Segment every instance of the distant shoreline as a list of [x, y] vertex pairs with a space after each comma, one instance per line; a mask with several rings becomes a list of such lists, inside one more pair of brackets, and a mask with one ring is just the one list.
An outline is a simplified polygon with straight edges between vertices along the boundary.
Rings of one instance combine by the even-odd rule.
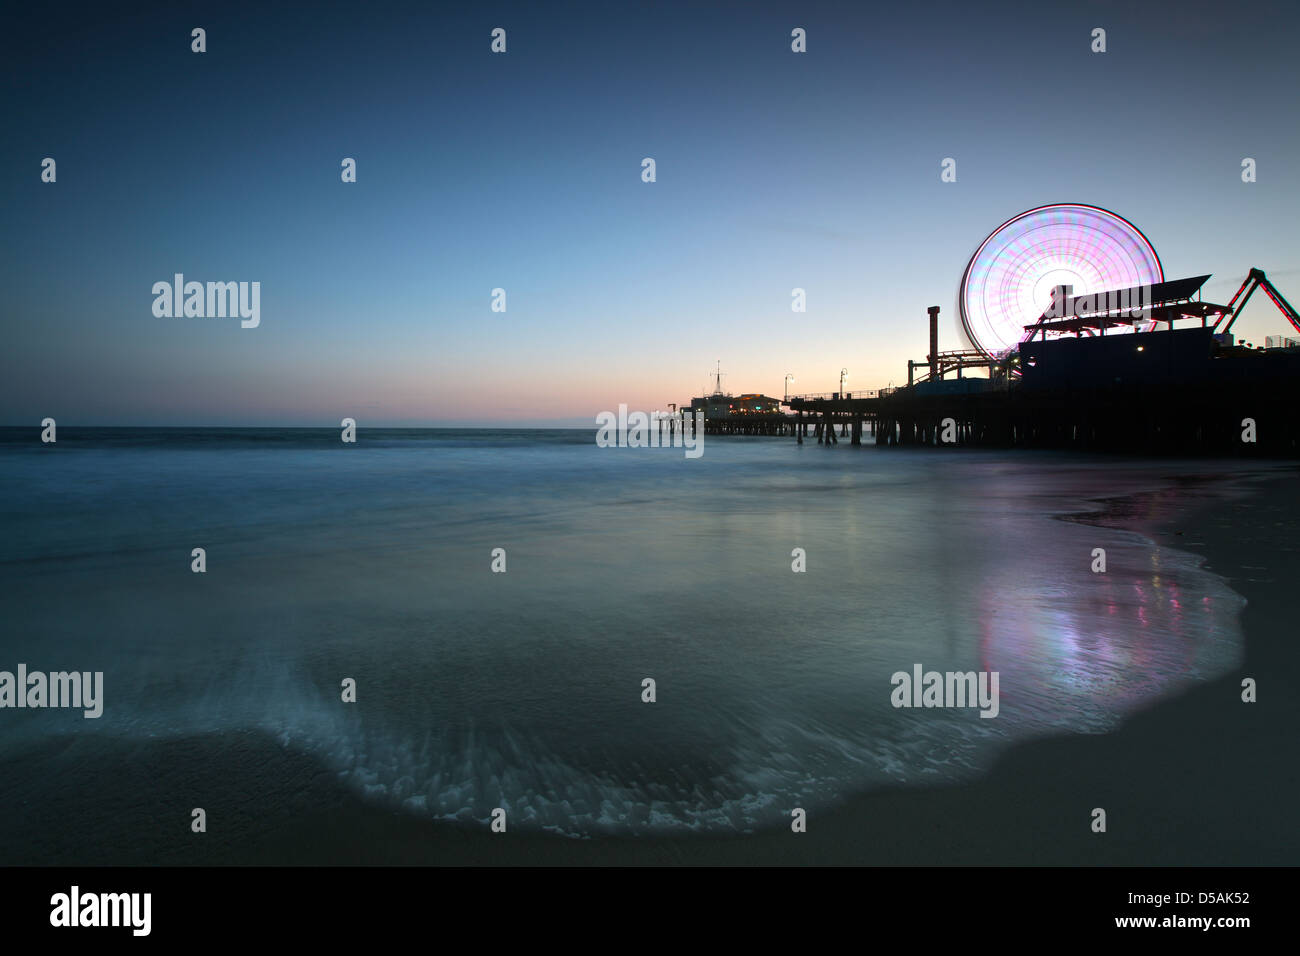
[[[60, 432], [117, 432], [136, 431], [140, 432], [163, 431], [186, 432], [219, 431], [298, 431], [339, 432], [339, 426], [331, 424], [291, 425], [88, 425], [71, 422], [58, 424]], [[592, 431], [596, 429], [594, 414], [589, 424], [539, 425], [528, 424], [510, 425], [495, 424], [485, 425], [376, 425], [359, 422], [358, 430], [391, 432], [428, 431]], [[0, 433], [11, 432], [34, 434], [39, 442], [40, 426], [28, 423], [0, 425]]]

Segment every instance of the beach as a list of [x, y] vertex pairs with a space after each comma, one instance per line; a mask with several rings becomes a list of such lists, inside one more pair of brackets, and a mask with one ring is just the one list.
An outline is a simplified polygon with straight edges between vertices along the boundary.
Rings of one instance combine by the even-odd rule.
[[[1089, 528], [1121, 533], [1109, 547], [1129, 540], [1139, 556], [1147, 541], [1168, 567], [1186, 587], [1206, 573], [1220, 577], [1246, 604], [1214, 625], [1241, 629], [1242, 641], [1197, 660], [1224, 672], [1186, 684], [1154, 684], [1149, 704], [1136, 703], [1128, 688], [1115, 692], [1126, 712], [1111, 725], [1061, 729], [1030, 720], [1035, 708], [1013, 699], [1009, 714], [1025, 731], [1005, 743], [975, 741], [925, 776], [912, 772], [922, 751], [910, 751], [895, 783], [875, 775], [861, 778], [861, 792], [833, 793], [808, 808], [807, 833], [792, 833], [781, 800], [764, 801], [758, 785], [739, 824], [734, 809], [693, 830], [676, 822], [690, 812], [669, 806], [661, 826], [652, 819], [557, 832], [540, 820], [512, 822], [505, 833], [492, 833], [485, 819], [440, 820], [428, 812], [435, 790], [386, 781], [371, 758], [361, 785], [357, 768], [264, 726], [231, 726], [207, 732], [66, 733], [11, 739], [0, 760], [0, 792], [13, 811], [0, 825], [0, 861], [9, 864], [69, 865], [149, 864], [740, 865], [868, 864], [1211, 865], [1294, 863], [1300, 844], [1286, 818], [1297, 797], [1297, 773], [1287, 757], [1298, 715], [1289, 683], [1300, 673], [1283, 597], [1297, 562], [1294, 546], [1300, 526], [1293, 504], [1300, 480], [1290, 466], [1215, 464], [1199, 472], [1183, 463], [1151, 466], [1139, 490], [1069, 509], [1056, 521], [1067, 536]], [[803, 764], [794, 750], [767, 757], [794, 780], [815, 772], [827, 779], [846, 780], [846, 769], [823, 763]], [[821, 720], [828, 703], [802, 704], [791, 697], [792, 720]], [[1024, 454], [981, 462], [976, 467], [1000, 469], [1036, 460]], [[1241, 678], [1257, 679], [1259, 702], [1241, 702]], [[843, 457], [829, 466], [819, 459], [818, 480], [851, 465]], [[191, 833], [191, 809], [205, 810], [207, 832]], [[1107, 832], [1091, 832], [1091, 812], [1106, 809]], [[1115, 468], [1121, 460], [1087, 459], [1077, 468]], [[922, 458], [914, 458], [888, 467], [933, 467]], [[1076, 460], [1048, 461], [1071, 472]], [[397, 775], [411, 770], [396, 753]], [[818, 671], [808, 686], [828, 680]], [[709, 795], [691, 782], [688, 793]]]

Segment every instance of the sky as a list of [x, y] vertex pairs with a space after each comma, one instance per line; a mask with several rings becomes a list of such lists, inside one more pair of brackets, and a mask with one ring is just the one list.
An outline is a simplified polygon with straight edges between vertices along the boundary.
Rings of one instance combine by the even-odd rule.
[[[12, 18], [3, 34], [0, 424], [243, 425], [508, 425], [589, 424], [600, 410], [663, 409], [702, 393], [720, 360], [727, 391], [770, 393], [836, 391], [842, 367], [853, 390], [906, 382], [906, 362], [927, 352], [927, 306], [940, 305], [941, 349], [965, 348], [955, 306], [963, 268], [981, 241], [1007, 218], [1048, 202], [1090, 203], [1115, 211], [1147, 234], [1169, 278], [1212, 273], [1204, 297], [1226, 303], [1251, 266], [1262, 267], [1293, 302], [1300, 301], [1300, 126], [1300, 67], [1292, 48], [1300, 8], [1285, 3], [1087, 2], [1049, 4], [837, 3], [198, 4], [30, 10]], [[260, 325], [244, 329], [236, 318], [156, 317], [152, 287], [178, 273], [193, 281], [260, 281]], [[1291, 330], [1259, 294], [1233, 331], [1256, 340]], [[791, 289], [806, 289], [807, 312], [791, 312]], [[191, 52], [192, 28], [206, 29], [206, 53]], [[1257, 182], [1241, 182], [1242, 158], [1256, 160]], [[356, 183], [340, 181], [343, 158], [356, 159]], [[807, 53], [791, 52], [793, 28], [806, 30]], [[1106, 29], [1106, 53], [1090, 51], [1095, 27]], [[506, 30], [506, 53], [490, 51], [495, 27]], [[956, 159], [956, 182], [941, 182], [943, 159]], [[44, 158], [56, 159], [56, 182], [41, 182]], [[656, 182], [641, 181], [644, 157], [656, 160]], [[495, 288], [506, 290], [506, 312], [491, 311]]]

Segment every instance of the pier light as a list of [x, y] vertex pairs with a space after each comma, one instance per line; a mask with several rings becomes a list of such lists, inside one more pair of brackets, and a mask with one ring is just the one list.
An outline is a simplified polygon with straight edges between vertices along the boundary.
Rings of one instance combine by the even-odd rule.
[[788, 384], [796, 379], [791, 373], [787, 373], [785, 377], [785, 397], [788, 401], [789, 396], [788, 389]]

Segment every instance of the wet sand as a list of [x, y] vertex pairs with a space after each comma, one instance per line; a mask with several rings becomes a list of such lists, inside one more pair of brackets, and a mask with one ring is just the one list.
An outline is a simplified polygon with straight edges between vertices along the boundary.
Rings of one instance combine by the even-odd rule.
[[[323, 765], [257, 731], [162, 741], [109, 741], [101, 737], [63, 739], [0, 760], [0, 803], [11, 810], [0, 823], [0, 863], [8, 865], [215, 864], [435, 864], [465, 865], [776, 864], [1294, 865], [1300, 861], [1300, 832], [1292, 816], [1300, 794], [1294, 744], [1300, 725], [1300, 647], [1294, 621], [1292, 581], [1300, 581], [1300, 472], [1289, 470], [1234, 478], [1228, 499], [1205, 493], [1207, 482], [1189, 478], [1170, 491], [1119, 498], [1085, 520], [1142, 532], [1163, 545], [1196, 553], [1248, 601], [1243, 613], [1245, 656], [1240, 670], [1134, 715], [1112, 734], [1050, 737], [1012, 746], [985, 777], [962, 785], [880, 790], [809, 818], [807, 833], [793, 834], [787, 826], [748, 835], [573, 839], [534, 833], [495, 834], [394, 813], [364, 802]], [[1095, 835], [1089, 827], [1094, 806], [1107, 809], [1108, 832]], [[1248, 676], [1258, 681], [1258, 703], [1241, 702], [1241, 679]], [[207, 811], [208, 833], [190, 833], [192, 807]], [[272, 792], [251, 780], [276, 779]]]

